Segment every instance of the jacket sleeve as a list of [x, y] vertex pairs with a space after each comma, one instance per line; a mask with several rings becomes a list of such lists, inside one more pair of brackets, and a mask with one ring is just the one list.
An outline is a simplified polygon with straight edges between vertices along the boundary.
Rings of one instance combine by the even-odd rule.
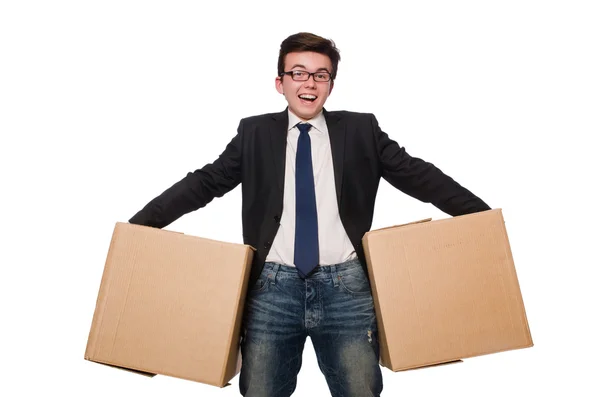
[[384, 132], [380, 128], [374, 114], [371, 121], [382, 171], [382, 177], [393, 186], [405, 193], [423, 202], [430, 203], [442, 211], [452, 216], [456, 216], [488, 210], [491, 208], [483, 201], [432, 164], [421, 159], [411, 156]]
[[241, 151], [243, 128], [243, 119], [239, 125], [237, 134], [226, 147], [217, 160], [193, 172], [189, 172], [185, 177], [166, 190], [147, 204], [129, 220], [130, 223], [159, 228], [163, 228], [178, 219], [183, 215], [203, 207], [216, 197], [220, 197], [235, 188], [241, 182]]

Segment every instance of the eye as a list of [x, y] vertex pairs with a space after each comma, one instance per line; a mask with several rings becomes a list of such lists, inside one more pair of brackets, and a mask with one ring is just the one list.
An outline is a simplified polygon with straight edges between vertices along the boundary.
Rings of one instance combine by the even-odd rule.
[[299, 77], [301, 78], [306, 76], [307, 74], [307, 72], [303, 71], [293, 71], [292, 74], [293, 77]]

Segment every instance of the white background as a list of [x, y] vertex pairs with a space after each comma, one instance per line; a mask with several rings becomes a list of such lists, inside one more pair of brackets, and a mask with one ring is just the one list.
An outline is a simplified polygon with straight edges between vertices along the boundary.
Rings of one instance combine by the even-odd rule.
[[[600, 15], [594, 1], [425, 1], [395, 4], [371, 0], [357, 4], [325, 1], [220, 2], [180, 1], [1, 1], [0, 5], [1, 255], [0, 395], [238, 396], [238, 377], [225, 389], [163, 376], [151, 379], [83, 360], [108, 244], [116, 221], [127, 221], [143, 205], [194, 169], [214, 160], [233, 136], [241, 117], [284, 110], [286, 102], [274, 89], [279, 43], [290, 34], [305, 30], [333, 39], [341, 50], [338, 80], [325, 108], [376, 113], [381, 127], [410, 152], [435, 164], [494, 207], [503, 210], [534, 343], [532, 348], [468, 359], [459, 364], [398, 373], [384, 369], [384, 396], [527, 396], [555, 392], [560, 395], [597, 396], [598, 322], [598, 155], [593, 143], [600, 130]], [[241, 242], [241, 193], [240, 188], [171, 224], [167, 229], [232, 242]], [[375, 212], [373, 229], [430, 217], [441, 219], [448, 215], [397, 191], [382, 181]], [[329, 394], [309, 341], [295, 396], [325, 396]]]

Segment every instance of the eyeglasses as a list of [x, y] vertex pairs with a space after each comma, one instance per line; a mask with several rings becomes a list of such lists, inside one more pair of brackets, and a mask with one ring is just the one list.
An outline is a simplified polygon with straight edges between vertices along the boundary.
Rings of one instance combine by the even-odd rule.
[[331, 80], [331, 76], [329, 72], [324, 71], [320, 71], [312, 73], [305, 71], [297, 70], [290, 71], [281, 73], [281, 76], [286, 75], [291, 76], [294, 81], [308, 81], [312, 75], [315, 82], [327, 82]]

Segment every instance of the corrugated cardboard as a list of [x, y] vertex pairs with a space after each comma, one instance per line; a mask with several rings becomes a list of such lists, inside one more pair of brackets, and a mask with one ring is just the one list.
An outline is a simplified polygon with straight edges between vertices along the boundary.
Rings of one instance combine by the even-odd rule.
[[430, 222], [424, 221], [371, 231], [365, 234], [363, 239], [378, 321], [380, 337], [381, 364], [394, 371], [433, 365], [481, 355], [533, 346], [520, 289], [501, 209], [497, 209]]
[[117, 222], [110, 244], [84, 359], [142, 372], [166, 375], [222, 387], [240, 371], [239, 339], [243, 310], [253, 251], [250, 246], [215, 241], [154, 228]]

